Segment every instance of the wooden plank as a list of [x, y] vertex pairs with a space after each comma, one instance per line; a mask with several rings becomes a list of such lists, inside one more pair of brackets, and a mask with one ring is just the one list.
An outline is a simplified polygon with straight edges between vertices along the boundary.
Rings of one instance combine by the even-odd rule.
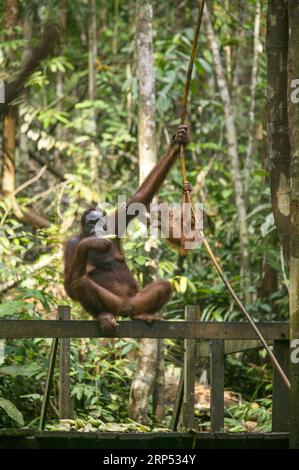
[[44, 429], [46, 419], [46, 415], [48, 407], [52, 385], [56, 359], [57, 355], [58, 345], [59, 339], [55, 337], [52, 341], [50, 353], [48, 369], [47, 374], [44, 394], [42, 404], [38, 430], [41, 431]]
[[[195, 394], [195, 376], [196, 354], [196, 343], [194, 339], [184, 339], [184, 379], [183, 410], [183, 426], [188, 429], [194, 429], [194, 416]], [[193, 321], [199, 318], [199, 308], [196, 306], [186, 306], [185, 311], [185, 317], [186, 321]]]
[[224, 351], [225, 355], [228, 354], [233, 354], [239, 352], [250, 350], [252, 349], [263, 348], [263, 346], [260, 341], [261, 340], [225, 340], [225, 349]]
[[211, 432], [218, 432], [222, 430], [224, 425], [224, 340], [211, 340], [210, 378], [211, 386], [211, 402], [210, 406], [211, 422]]
[[[149, 338], [196, 339], [237, 339], [239, 340], [256, 339], [256, 335], [248, 323], [244, 322], [224, 322], [176, 321], [155, 321], [152, 325], [148, 325], [143, 321], [123, 321], [119, 322], [119, 327], [114, 334], [104, 334], [101, 330], [98, 323], [94, 321], [80, 321], [72, 320], [68, 321], [44, 320], [0, 320], [0, 338], [53, 338], [58, 337], [62, 338], [105, 337]], [[266, 322], [257, 324], [265, 339], [289, 339], [289, 324], [285, 322]]]
[[[53, 449], [54, 451], [57, 449], [102, 449], [107, 451], [107, 449], [133, 449], [140, 448], [153, 450], [154, 449], [196, 449], [200, 450], [205, 449], [215, 450], [216, 449], [225, 449], [229, 448], [234, 449], [276, 449], [288, 448], [288, 433], [233, 433], [183, 432], [185, 433], [165, 432], [137, 433], [89, 432], [85, 433], [72, 431], [68, 432], [60, 431], [61, 432], [50, 431], [35, 433], [31, 431], [25, 433], [20, 431], [13, 430], [14, 434], [0, 432], [0, 449]], [[59, 453], [55, 453], [54, 458]]]
[[[70, 419], [72, 416], [72, 412], [70, 390], [70, 338], [64, 338], [60, 340], [60, 367], [59, 390], [59, 415], [60, 419]], [[70, 306], [59, 306], [58, 309], [59, 320], [62, 321], [66, 320], [70, 320]]]
[[[276, 369], [273, 369], [273, 388], [272, 411], [272, 432], [285, 432], [289, 431], [290, 408], [290, 393], [284, 382], [282, 380]], [[289, 341], [283, 340], [276, 340], [274, 343], [274, 348], [273, 352], [285, 373], [289, 377], [289, 356], [290, 350], [289, 345]]]
[[177, 391], [174, 407], [174, 409], [171, 422], [171, 430], [173, 431], [177, 431], [181, 414], [182, 407], [184, 394], [184, 371], [182, 367], [182, 369], [180, 379]]
[[76, 437], [80, 438], [104, 440], [111, 438], [112, 439], [119, 437], [125, 439], [142, 439], [165, 437], [175, 438], [194, 437], [194, 434], [198, 439], [207, 440], [211, 439], [216, 440], [225, 439], [236, 440], [243, 439], [254, 440], [260, 437], [262, 439], [266, 440], [285, 439], [289, 439], [289, 433], [283, 432], [279, 433], [267, 432], [263, 433], [259, 432], [240, 432], [236, 433], [226, 432], [213, 433], [207, 432], [157, 432], [143, 433], [145, 432], [132, 432], [128, 433], [124, 432], [90, 432], [86, 433], [81, 431], [45, 431], [39, 432], [32, 429], [0, 428], [0, 438], [5, 437], [12, 438], [13, 436], [17, 438], [30, 436], [29, 437], [45, 438], [58, 437], [67, 439], [70, 437]]
[[[247, 351], [247, 350], [263, 348], [263, 346], [259, 340], [225, 340], [225, 352], [224, 350], [225, 355], [229, 354], [233, 354], [239, 352]], [[196, 357], [210, 357], [210, 341], [204, 341], [196, 345]], [[271, 345], [273, 341], [268, 341], [268, 344]]]

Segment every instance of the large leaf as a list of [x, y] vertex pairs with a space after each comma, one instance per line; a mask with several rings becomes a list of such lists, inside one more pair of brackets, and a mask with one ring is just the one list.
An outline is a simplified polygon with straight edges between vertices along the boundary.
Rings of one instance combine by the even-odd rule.
[[20, 412], [12, 402], [2, 397], [0, 397], [0, 407], [6, 412], [8, 416], [14, 420], [18, 425], [23, 426], [24, 426], [24, 421], [22, 413]]

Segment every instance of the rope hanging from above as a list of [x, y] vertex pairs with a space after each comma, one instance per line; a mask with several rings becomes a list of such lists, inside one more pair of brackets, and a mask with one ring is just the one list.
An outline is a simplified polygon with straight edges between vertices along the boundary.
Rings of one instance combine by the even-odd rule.
[[[185, 86], [183, 99], [182, 104], [181, 123], [183, 126], [186, 122], [188, 99], [190, 88], [193, 66], [195, 61], [198, 42], [199, 36], [202, 20], [205, 1], [201, 0], [200, 3], [199, 12], [196, 25], [192, 46], [191, 54], [188, 69]], [[186, 172], [186, 168], [184, 152], [184, 146], [181, 144], [180, 151], [181, 171], [182, 175], [183, 183], [188, 183]], [[191, 186], [189, 191], [191, 191]]]
[[[209, 244], [202, 230], [199, 228], [199, 234], [202, 240], [204, 246], [214, 266], [230, 294], [252, 327], [261, 342], [265, 348], [272, 363], [286, 385], [289, 390], [290, 388], [290, 382], [288, 378], [267, 343], [265, 339], [252, 318], [232, 287], [229, 281], [226, 277]], [[191, 79], [195, 58], [204, 9], [205, 4], [205, 0], [199, 0], [199, 12], [196, 24], [192, 47], [189, 64], [185, 86], [184, 94], [182, 102], [183, 108], [181, 115], [181, 125], [186, 123], [187, 108]], [[184, 146], [181, 144], [180, 151], [180, 155], [181, 171], [183, 183], [183, 201], [190, 204], [192, 215], [197, 223], [198, 222], [191, 198], [190, 193], [192, 189], [187, 177], [184, 150]]]

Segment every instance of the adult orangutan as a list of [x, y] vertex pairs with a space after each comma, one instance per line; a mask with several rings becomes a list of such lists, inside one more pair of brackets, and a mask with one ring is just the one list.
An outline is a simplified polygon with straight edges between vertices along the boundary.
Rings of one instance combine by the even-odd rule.
[[[81, 218], [81, 233], [69, 239], [65, 246], [64, 255], [64, 283], [67, 294], [73, 299], [81, 303], [84, 309], [92, 315], [99, 323], [104, 332], [113, 331], [117, 326], [116, 317], [121, 316], [128, 316], [134, 319], [153, 320], [159, 318], [153, 314], [159, 311], [169, 299], [171, 294], [171, 284], [167, 281], [161, 280], [151, 283], [141, 290], [133, 277], [126, 263], [120, 244], [120, 238], [129, 222], [137, 215], [134, 209], [134, 204], [141, 203], [148, 209], [153, 198], [158, 191], [179, 154], [180, 145], [188, 144], [188, 128], [184, 125], [180, 125], [167, 151], [149, 174], [133, 196], [129, 200], [127, 204], [109, 216], [102, 210], [98, 208], [91, 208], [84, 212]], [[96, 235], [96, 228], [100, 226], [114, 237], [110, 239], [101, 237]], [[119, 215], [124, 216], [124, 227], [120, 227]]]

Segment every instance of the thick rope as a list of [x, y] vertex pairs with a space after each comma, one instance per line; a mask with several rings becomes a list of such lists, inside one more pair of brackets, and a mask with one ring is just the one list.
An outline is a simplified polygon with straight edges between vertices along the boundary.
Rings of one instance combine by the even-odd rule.
[[[269, 347], [265, 339], [252, 318], [234, 290], [229, 281], [226, 277], [209, 244], [202, 230], [200, 230], [199, 233], [201, 237], [205, 248], [213, 264], [227, 289], [252, 327], [258, 337], [265, 348], [274, 367], [277, 371], [286, 385], [289, 390], [290, 388], [290, 382], [275, 356]], [[205, 0], [199, 0], [200, 3], [198, 16], [193, 40], [192, 49], [189, 64], [185, 87], [183, 101], [183, 108], [181, 116], [181, 124], [185, 124], [186, 120], [188, 99], [190, 87], [192, 72], [195, 59], [200, 29], [204, 8]], [[184, 152], [184, 146], [181, 144], [180, 151], [181, 170], [183, 182], [183, 192], [186, 196], [189, 203], [196, 223], [198, 222], [194, 209], [190, 194], [191, 188], [186, 173], [186, 168]]]

